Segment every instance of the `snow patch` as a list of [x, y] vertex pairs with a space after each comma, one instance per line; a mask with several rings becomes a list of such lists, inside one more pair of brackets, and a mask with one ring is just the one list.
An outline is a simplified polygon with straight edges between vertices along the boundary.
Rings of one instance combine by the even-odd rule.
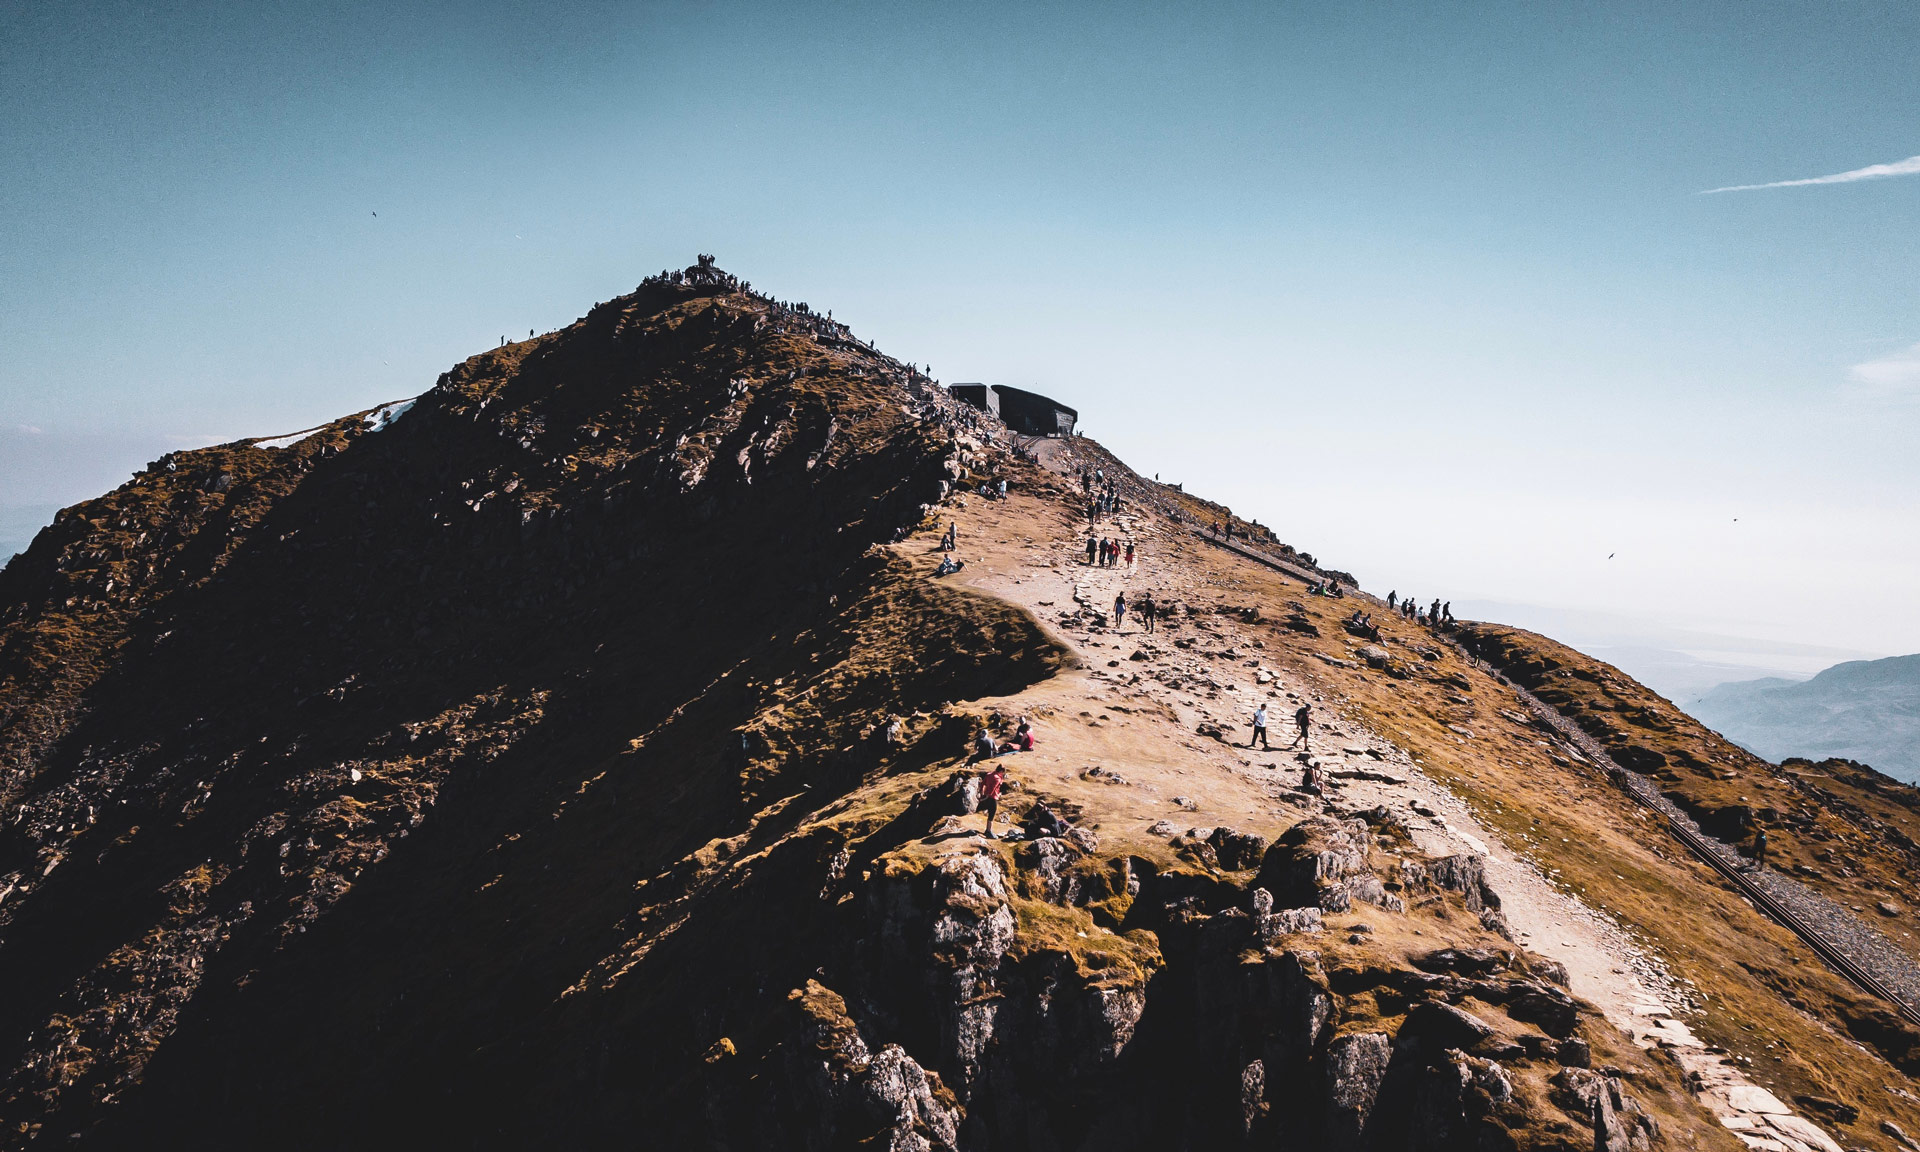
[[418, 398], [416, 397], [383, 406], [370, 412], [365, 418], [365, 425], [370, 432], [379, 432], [389, 427], [408, 411], [414, 405]]
[[289, 447], [316, 434], [325, 426], [321, 426], [306, 431], [275, 438], [255, 440], [251, 442], [253, 447], [265, 449], [280, 449]]

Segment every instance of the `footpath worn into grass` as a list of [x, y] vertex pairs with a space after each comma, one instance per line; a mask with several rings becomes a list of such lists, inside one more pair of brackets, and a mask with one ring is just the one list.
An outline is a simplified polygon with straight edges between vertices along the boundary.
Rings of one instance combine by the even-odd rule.
[[[1401, 812], [1430, 851], [1484, 851], [1519, 943], [1567, 965], [1575, 992], [1602, 1010], [1630, 1040], [1686, 1067], [1711, 1107], [1744, 1134], [1779, 1138], [1763, 1117], [1799, 1111], [1780, 1126], [1819, 1122], [1851, 1145], [1897, 1148], [1878, 1121], [1920, 1129], [1920, 1110], [1902, 1072], [1909, 1042], [1898, 1026], [1696, 861], [1576, 751], [1534, 725], [1513, 692], [1413, 623], [1375, 610], [1381, 642], [1349, 637], [1340, 624], [1360, 601], [1311, 596], [1301, 583], [1207, 543], [1182, 524], [1138, 506], [1092, 525], [1094, 533], [1136, 544], [1133, 569], [1085, 564], [1086, 521], [1074, 501], [1016, 496], [1005, 502], [967, 496], [945, 514], [956, 520], [964, 572], [949, 578], [1029, 608], [1078, 658], [1079, 666], [1014, 696], [982, 702], [993, 716], [1034, 720], [1039, 746], [1010, 762], [1019, 790], [1072, 810], [1112, 849], [1165, 857], [1171, 835], [1222, 824], [1272, 837], [1319, 805], [1297, 787], [1308, 764], [1293, 748], [1295, 707], [1314, 708], [1313, 755], [1337, 804], [1353, 810], [1384, 804]], [[1115, 593], [1174, 609], [1149, 634], [1134, 616], [1117, 629], [1109, 618]], [[930, 570], [937, 559], [938, 532], [930, 529], [897, 549]], [[1275, 750], [1246, 747], [1254, 708], [1265, 702]]]

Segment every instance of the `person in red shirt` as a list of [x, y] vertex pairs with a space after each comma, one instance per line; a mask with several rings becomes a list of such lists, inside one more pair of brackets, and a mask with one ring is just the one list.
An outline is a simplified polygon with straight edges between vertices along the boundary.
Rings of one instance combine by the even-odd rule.
[[982, 778], [980, 791], [981, 799], [981, 808], [986, 812], [986, 837], [993, 838], [992, 826], [997, 814], [998, 801], [1005, 781], [1005, 768], [997, 763]]
[[1016, 731], [1011, 738], [999, 745], [998, 752], [1002, 754], [1032, 751], [1034, 744], [1034, 738], [1030, 724], [1026, 719], [1022, 719], [1019, 723]]

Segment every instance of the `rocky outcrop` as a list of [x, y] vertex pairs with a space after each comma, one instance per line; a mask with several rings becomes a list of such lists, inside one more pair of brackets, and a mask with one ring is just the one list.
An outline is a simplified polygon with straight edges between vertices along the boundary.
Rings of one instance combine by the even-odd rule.
[[1328, 912], [1347, 911], [1356, 899], [1393, 911], [1405, 911], [1401, 897], [1389, 893], [1369, 865], [1373, 836], [1365, 819], [1315, 816], [1296, 823], [1265, 854], [1257, 882], [1284, 904], [1312, 905]]

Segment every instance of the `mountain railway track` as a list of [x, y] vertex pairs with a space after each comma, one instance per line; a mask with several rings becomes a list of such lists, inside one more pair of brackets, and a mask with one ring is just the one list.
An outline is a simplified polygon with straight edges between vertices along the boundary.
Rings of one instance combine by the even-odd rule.
[[[1798, 936], [1830, 968], [1862, 990], [1882, 1000], [1909, 1022], [1920, 1026], [1920, 997], [1904, 996], [1857, 958], [1838, 940], [1802, 915], [1741, 867], [1737, 853], [1722, 842], [1704, 833], [1643, 775], [1617, 764], [1601, 744], [1565, 715], [1474, 654], [1452, 636], [1436, 632], [1436, 638], [1448, 644], [1466, 660], [1510, 688], [1531, 713], [1601, 770], [1636, 803], [1658, 815], [1674, 838], [1715, 871], [1758, 910]], [[1233, 541], [1223, 540], [1195, 527], [1196, 537], [1309, 584], [1328, 578]], [[1833, 903], [1831, 913], [1853, 919], [1861, 934], [1878, 932]], [[1378, 598], [1355, 589], [1354, 597], [1374, 603]], [[1808, 891], [1810, 899], [1825, 899]]]

